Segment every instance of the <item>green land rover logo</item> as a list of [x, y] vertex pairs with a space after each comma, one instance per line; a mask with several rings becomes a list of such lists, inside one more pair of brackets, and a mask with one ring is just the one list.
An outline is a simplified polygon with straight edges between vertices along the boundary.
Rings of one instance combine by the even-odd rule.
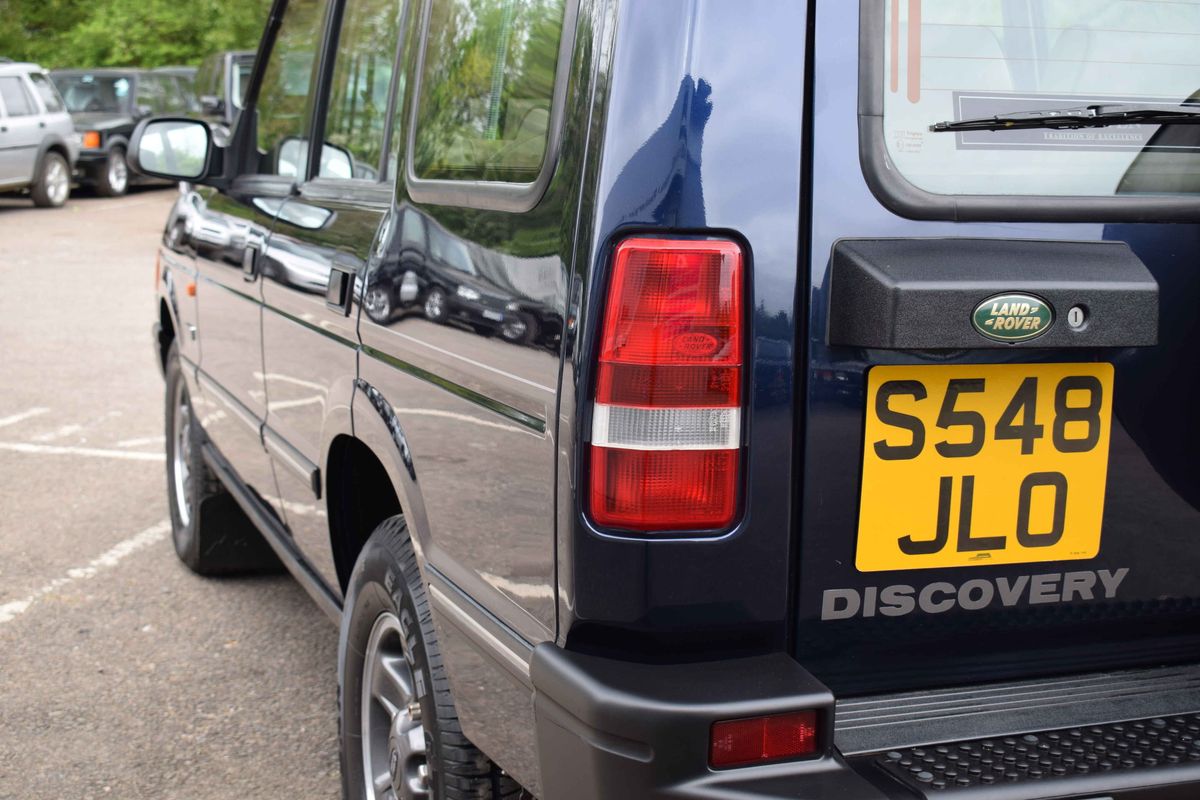
[[1012, 342], [1030, 339], [1040, 335], [1050, 328], [1054, 320], [1053, 308], [1042, 299], [1026, 294], [1012, 293], [993, 296], [980, 303], [973, 312], [972, 321], [977, 331], [986, 337], [999, 341]]

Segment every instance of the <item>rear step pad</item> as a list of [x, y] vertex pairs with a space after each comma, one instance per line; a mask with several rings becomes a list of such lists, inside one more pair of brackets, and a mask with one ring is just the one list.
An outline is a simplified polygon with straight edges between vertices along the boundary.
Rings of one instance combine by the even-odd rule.
[[[1037, 733], [908, 748], [852, 758], [851, 763], [862, 773], [880, 769], [922, 797], [946, 800], [960, 796], [997, 798], [1083, 796], [1095, 791], [1100, 795], [1141, 787], [1167, 786], [1200, 780], [1200, 713], [1100, 725], [1068, 728]], [[1193, 796], [1200, 796], [1200, 783]]]

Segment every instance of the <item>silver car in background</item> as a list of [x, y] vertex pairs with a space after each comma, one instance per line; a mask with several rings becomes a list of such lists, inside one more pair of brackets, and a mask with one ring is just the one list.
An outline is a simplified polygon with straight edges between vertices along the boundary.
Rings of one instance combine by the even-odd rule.
[[68, 199], [72, 174], [79, 151], [71, 118], [57, 89], [40, 67], [30, 63], [13, 63], [0, 61], [0, 192], [28, 191], [35, 205], [42, 207], [61, 207]]

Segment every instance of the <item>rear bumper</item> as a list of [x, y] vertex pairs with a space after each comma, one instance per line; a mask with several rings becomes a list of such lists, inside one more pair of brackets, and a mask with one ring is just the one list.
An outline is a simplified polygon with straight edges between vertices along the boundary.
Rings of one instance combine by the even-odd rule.
[[[693, 798], [838, 798], [842, 800], [876, 800], [887, 796], [847, 766], [832, 750], [833, 695], [794, 661], [782, 654], [697, 664], [660, 666], [630, 663], [571, 653], [546, 642], [535, 649], [531, 667], [543, 800], [633, 800], [652, 797]], [[708, 766], [709, 729], [714, 721], [758, 716], [801, 709], [817, 709], [821, 716], [821, 741], [825, 754], [813, 759], [716, 771]]]
[[[688, 665], [643, 665], [571, 653], [546, 642], [535, 648], [531, 665], [542, 800], [637, 800], [662, 797], [702, 800], [748, 800], [765, 797], [794, 800], [1028, 800], [1194, 800], [1200, 796], [1200, 712], [1193, 696], [1179, 694], [1179, 676], [1190, 668], [1157, 671], [1158, 688], [1128, 707], [1120, 707], [1120, 697], [1104, 691], [1112, 718], [1130, 721], [1077, 725], [1077, 715], [1063, 691], [1051, 691], [1058, 703], [1040, 695], [1008, 694], [1009, 706], [1024, 700], [1040, 729], [1018, 725], [1010, 734], [985, 733], [986, 724], [973, 725], [964, 739], [934, 738], [940, 745], [897, 747], [845, 757], [833, 743], [834, 701], [831, 693], [797, 663], [783, 654]], [[822, 755], [812, 759], [716, 771], [708, 766], [708, 746], [712, 722], [799, 710], [814, 709], [820, 713]], [[904, 715], [903, 703], [880, 712], [888, 719]], [[1160, 713], [1169, 706], [1180, 710], [1138, 720], [1138, 712]], [[928, 700], [923, 714], [940, 704]]]

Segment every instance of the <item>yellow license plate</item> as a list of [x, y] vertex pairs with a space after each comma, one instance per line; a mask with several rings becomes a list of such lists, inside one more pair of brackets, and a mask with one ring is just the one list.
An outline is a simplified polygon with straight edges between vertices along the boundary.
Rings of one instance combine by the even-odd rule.
[[863, 572], [1039, 562], [1093, 558], [1099, 553], [1109, 450], [1113, 368], [1109, 363], [905, 366], [878, 366], [869, 370], [856, 565]]

